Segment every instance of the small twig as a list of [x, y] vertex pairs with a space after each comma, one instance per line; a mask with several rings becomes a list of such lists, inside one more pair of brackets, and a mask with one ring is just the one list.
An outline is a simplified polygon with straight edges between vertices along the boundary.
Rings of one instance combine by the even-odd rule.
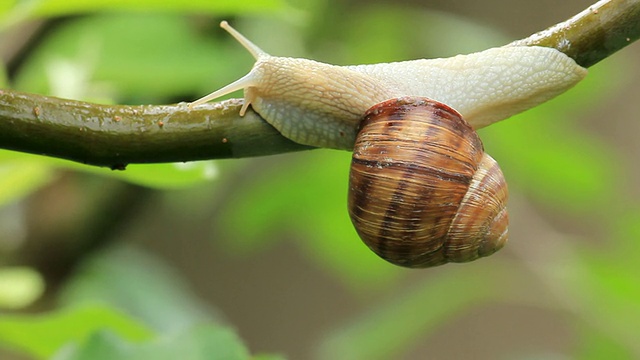
[[[83, 163], [120, 169], [131, 163], [152, 163], [260, 156], [309, 149], [310, 147], [297, 144], [285, 138], [250, 109], [243, 118], [238, 115], [242, 100], [238, 99], [208, 104], [191, 111], [184, 105], [140, 106], [100, 105], [0, 89], [0, 148], [67, 159]], [[570, 19], [511, 45], [535, 45], [556, 48], [576, 60], [580, 65], [588, 67], [607, 57], [640, 37], [640, 0], [602, 0]]]

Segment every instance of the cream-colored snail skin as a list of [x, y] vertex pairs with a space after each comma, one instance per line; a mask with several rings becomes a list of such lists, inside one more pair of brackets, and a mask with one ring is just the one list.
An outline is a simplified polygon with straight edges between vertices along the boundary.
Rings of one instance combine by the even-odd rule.
[[348, 202], [349, 214], [358, 234], [367, 246], [382, 258], [396, 265], [415, 268], [429, 267], [452, 262], [466, 262], [490, 255], [502, 248], [508, 238], [507, 185], [496, 161], [484, 152], [482, 143], [477, 134], [458, 112], [439, 102], [427, 98], [403, 97], [376, 104], [364, 114], [354, 148], [349, 179]]
[[284, 136], [296, 142], [312, 146], [351, 150], [354, 144], [358, 125], [363, 113], [372, 106], [388, 99], [405, 96], [427, 97], [446, 104], [459, 112], [476, 129], [506, 118], [546, 101], [571, 88], [586, 75], [586, 70], [578, 65], [570, 58], [556, 49], [531, 46], [508, 46], [489, 49], [481, 52], [447, 58], [351, 66], [337, 66], [306, 59], [270, 56], [223, 21], [220, 25], [239, 41], [257, 60], [253, 68], [245, 77], [189, 104], [193, 107], [235, 91], [244, 89], [244, 103], [240, 115], [244, 114], [249, 105]]

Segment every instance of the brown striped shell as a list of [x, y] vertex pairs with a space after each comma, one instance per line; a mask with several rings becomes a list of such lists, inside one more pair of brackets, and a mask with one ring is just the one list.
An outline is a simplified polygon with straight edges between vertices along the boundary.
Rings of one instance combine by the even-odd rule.
[[360, 237], [376, 254], [394, 264], [409, 267], [427, 267], [452, 262], [467, 262], [493, 253], [502, 247], [507, 240], [508, 217], [506, 207], [508, 193], [506, 183], [497, 162], [484, 152], [482, 143], [475, 131], [456, 111], [445, 105], [430, 99], [413, 97], [404, 97], [383, 102], [372, 107], [365, 113], [354, 148], [350, 174], [348, 204], [350, 216]]

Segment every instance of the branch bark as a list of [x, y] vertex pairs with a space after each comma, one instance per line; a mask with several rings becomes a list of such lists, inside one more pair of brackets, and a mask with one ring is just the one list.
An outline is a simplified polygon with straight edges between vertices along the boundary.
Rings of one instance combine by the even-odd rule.
[[298, 144], [286, 138], [253, 111], [247, 111], [244, 117], [238, 116], [243, 100], [236, 99], [206, 104], [193, 110], [187, 109], [187, 104], [134, 106], [118, 105], [101, 105], [0, 89], [0, 148], [62, 158], [92, 165], [123, 169], [130, 163], [182, 162], [210, 159], [250, 157], [310, 149], [311, 147]]
[[512, 45], [529, 46], [539, 46], [555, 48], [572, 58], [580, 65], [584, 67], [589, 67], [604, 59], [635, 41], [640, 37], [640, 0], [601, 0], [564, 22], [555, 25], [547, 29], [532, 35], [527, 38], [513, 42]]
[[[188, 110], [186, 104], [150, 106], [101, 105], [0, 89], [0, 148], [67, 159], [87, 164], [122, 169], [129, 163], [153, 163], [261, 156], [310, 149], [285, 138], [250, 109], [243, 118], [238, 116], [243, 100], [237, 99], [208, 104], [193, 110]], [[573, 58], [580, 65], [588, 67], [604, 59], [640, 37], [640, 0], [601, 0], [570, 19], [510, 45], [543, 46], [555, 48]]]

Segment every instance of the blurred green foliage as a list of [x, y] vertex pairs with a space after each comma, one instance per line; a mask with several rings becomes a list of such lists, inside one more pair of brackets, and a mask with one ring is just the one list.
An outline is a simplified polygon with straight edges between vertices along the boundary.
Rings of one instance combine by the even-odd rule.
[[2, 267], [0, 270], [0, 308], [7, 309], [20, 309], [32, 303], [40, 297], [44, 291], [44, 285], [43, 280], [37, 271], [28, 267]]
[[152, 332], [143, 325], [113, 309], [103, 306], [86, 306], [67, 310], [63, 310], [39, 316], [8, 315], [3, 317], [0, 330], [4, 342], [24, 349], [38, 358], [49, 358], [67, 344], [75, 342], [83, 342], [97, 329], [108, 329], [119, 334], [130, 341], [141, 341], [151, 338]]
[[[377, 258], [359, 241], [346, 213], [347, 180], [350, 153], [324, 150], [252, 160], [129, 166], [126, 172], [114, 172], [59, 160], [5, 151], [0, 152], [0, 204], [9, 207], [24, 201], [69, 171], [79, 170], [155, 189], [171, 201], [172, 216], [157, 221], [176, 222], [207, 217], [209, 203], [218, 198], [229, 198], [206, 228], [216, 246], [233, 258], [257, 256], [292, 239], [304, 258], [368, 305], [327, 331], [309, 352], [319, 359], [394, 359], [428, 338], [444, 325], [493, 303], [545, 307], [564, 313], [574, 328], [575, 347], [565, 357], [588, 359], [640, 357], [636, 331], [640, 318], [639, 244], [640, 207], [626, 191], [633, 161], [576, 120], [619, 92], [633, 63], [621, 55], [593, 67], [588, 78], [564, 96], [480, 132], [489, 153], [501, 163], [515, 198], [515, 225], [539, 207], [543, 212], [582, 220], [586, 224], [597, 221], [599, 226], [574, 236], [588, 237], [590, 232], [605, 234], [606, 243], [592, 246], [559, 231], [543, 219], [530, 225], [541, 238], [540, 244], [523, 245], [534, 255], [494, 258], [471, 265], [428, 270], [430, 275], [403, 287], [415, 272], [391, 266]], [[219, 32], [212, 16], [239, 16], [234, 24], [269, 53], [307, 57], [340, 64], [369, 63], [448, 55], [479, 50], [508, 41], [496, 31], [455, 16], [414, 7], [371, 6], [354, 13], [330, 1], [310, 0], [298, 8], [279, 0], [265, 1], [15, 1], [0, 3], [0, 29], [7, 31], [29, 19], [60, 19], [34, 46], [7, 77], [1, 68], [0, 83], [24, 91], [110, 103], [160, 103], [192, 99], [242, 75], [250, 68], [252, 59], [235, 42]], [[199, 298], [172, 269], [149, 252], [130, 245], [117, 244], [87, 255], [55, 296], [55, 310], [37, 314], [0, 314], [0, 343], [38, 359], [280, 359], [277, 355], [251, 355], [223, 314]], [[546, 349], [521, 349], [515, 358], [546, 356]], [[10, 285], [0, 287], [7, 296], [18, 291]], [[37, 279], [33, 284], [33, 294], [39, 294]], [[304, 50], [309, 42], [315, 51]], [[34, 299], [25, 298], [23, 307]]]

